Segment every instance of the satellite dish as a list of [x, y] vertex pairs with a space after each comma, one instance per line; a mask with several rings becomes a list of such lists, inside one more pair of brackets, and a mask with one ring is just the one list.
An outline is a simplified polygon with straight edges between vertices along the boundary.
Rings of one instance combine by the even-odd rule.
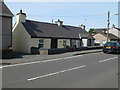
[[79, 32], [79, 38], [81, 39], [82, 38]]

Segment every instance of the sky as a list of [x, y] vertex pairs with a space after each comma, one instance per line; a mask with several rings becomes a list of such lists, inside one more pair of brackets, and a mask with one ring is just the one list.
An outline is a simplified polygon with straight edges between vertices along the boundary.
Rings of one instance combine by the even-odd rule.
[[64, 25], [78, 26], [82, 24], [84, 24], [86, 25], [86, 29], [87, 31], [91, 28], [106, 28], [107, 26], [107, 14], [109, 10], [110, 12], [110, 19], [111, 25], [109, 26], [112, 26], [112, 24], [115, 24], [115, 26], [118, 26], [118, 16], [114, 15], [118, 13], [118, 3], [116, 2], [5, 2], [12, 12], [13, 12], [14, 16], [13, 22], [15, 23], [16, 19], [16, 15], [19, 11], [20, 9], [24, 10], [22, 11], [27, 14], [27, 19], [32, 20], [43, 22], [53, 23], [52, 22], [52, 18], [54, 22], [58, 20], [58, 19], [62, 20]]

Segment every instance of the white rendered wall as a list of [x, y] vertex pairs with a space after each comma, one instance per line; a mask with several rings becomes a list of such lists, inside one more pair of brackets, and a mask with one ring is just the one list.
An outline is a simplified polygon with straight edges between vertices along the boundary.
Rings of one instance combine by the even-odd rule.
[[87, 39], [82, 39], [83, 45], [85, 47], [87, 47]]
[[51, 47], [51, 39], [43, 38], [31, 38], [30, 41], [30, 47], [38, 47], [39, 41], [40, 40], [44, 40], [44, 43], [43, 48], [45, 48], [50, 49]]
[[23, 53], [30, 54], [30, 37], [28, 33], [25, 29], [21, 23], [20, 23], [16, 24], [16, 25], [13, 29], [13, 41], [12, 39], [13, 43], [13, 51], [19, 52]]
[[58, 39], [58, 43], [57, 47], [60, 48], [64, 48], [63, 44], [63, 40], [66, 40], [67, 46], [70, 46], [70, 39]]

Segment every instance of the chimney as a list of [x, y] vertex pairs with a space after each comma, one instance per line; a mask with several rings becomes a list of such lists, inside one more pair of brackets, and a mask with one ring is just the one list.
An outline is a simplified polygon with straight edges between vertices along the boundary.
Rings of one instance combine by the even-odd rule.
[[59, 20], [54, 22], [59, 26], [62, 26], [63, 25], [63, 21], [60, 21], [60, 19], [57, 19]]
[[115, 28], [115, 25], [113, 23], [112, 28]]
[[16, 21], [17, 23], [21, 22], [25, 22], [26, 18], [26, 14], [22, 12], [22, 11], [21, 9], [19, 13], [18, 13], [16, 17]]
[[81, 24], [80, 27], [81, 29], [85, 30], [85, 25]]

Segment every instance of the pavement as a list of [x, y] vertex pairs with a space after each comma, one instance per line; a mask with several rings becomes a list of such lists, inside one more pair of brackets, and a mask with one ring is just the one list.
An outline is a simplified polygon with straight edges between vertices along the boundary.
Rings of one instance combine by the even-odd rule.
[[85, 54], [92, 53], [102, 52], [102, 49], [96, 49], [92, 50], [84, 50], [82, 51], [68, 52], [60, 54], [50, 55], [38, 55], [40, 54], [34, 55], [23, 55], [21, 58], [7, 59], [0, 60], [0, 64], [3, 65], [17, 64], [24, 63], [32, 62], [39, 61], [47, 60], [52, 59], [63, 58], [72, 56]]
[[[75, 55], [76, 53], [74, 52], [74, 56], [73, 56], [62, 58], [47, 60], [37, 62], [37, 61], [33, 63], [28, 62], [27, 64], [20, 64], [3, 66], [2, 69], [2, 84], [3, 88], [100, 88], [102, 89], [100, 90], [105, 90], [101, 88], [105, 88], [108, 90], [107, 88], [114, 88], [118, 88], [118, 55], [112, 54], [105, 54], [101, 52], [91, 53], [87, 54]], [[25, 58], [30, 58], [26, 56]]]

